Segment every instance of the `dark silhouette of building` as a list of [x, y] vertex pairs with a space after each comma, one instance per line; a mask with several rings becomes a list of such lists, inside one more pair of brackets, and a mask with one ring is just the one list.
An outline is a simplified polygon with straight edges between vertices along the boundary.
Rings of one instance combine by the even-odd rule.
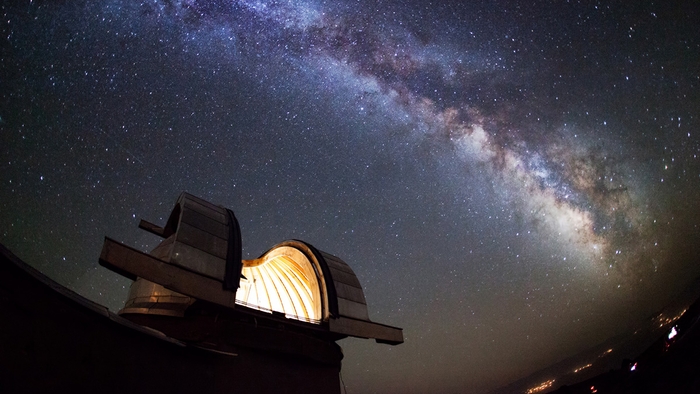
[[117, 315], [59, 285], [23, 262], [5, 248], [1, 248], [0, 283], [0, 392], [111, 392], [286, 393], [340, 393], [339, 375], [343, 354], [335, 341], [350, 336], [374, 339], [378, 342], [395, 345], [404, 342], [401, 329], [373, 322], [369, 318], [362, 288], [352, 269], [340, 259], [298, 239], [279, 243], [256, 260], [241, 260], [240, 228], [233, 212], [183, 192], [163, 228], [142, 220], [140, 227], [164, 239], [149, 255], [106, 237], [99, 264], [134, 280], [126, 305]]

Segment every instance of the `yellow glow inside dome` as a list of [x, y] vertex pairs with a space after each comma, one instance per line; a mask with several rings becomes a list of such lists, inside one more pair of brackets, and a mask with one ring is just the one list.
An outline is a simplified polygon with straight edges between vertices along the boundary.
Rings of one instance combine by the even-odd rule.
[[311, 261], [299, 250], [290, 246], [281, 246], [273, 249], [258, 259], [252, 260], [243, 260], [242, 275], [246, 278], [241, 278], [239, 288], [236, 294], [236, 303], [248, 307], [259, 310], [281, 312], [288, 318], [319, 323], [323, 316], [322, 311], [323, 306], [317, 271]]

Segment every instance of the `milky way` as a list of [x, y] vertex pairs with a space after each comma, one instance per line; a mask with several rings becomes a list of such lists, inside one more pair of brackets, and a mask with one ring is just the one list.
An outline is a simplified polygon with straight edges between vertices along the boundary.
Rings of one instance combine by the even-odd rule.
[[[253, 38], [263, 51], [270, 51], [280, 56], [291, 57], [316, 73], [328, 72], [329, 83], [349, 84], [350, 94], [373, 97], [358, 105], [360, 111], [365, 111], [363, 105], [377, 107], [385, 115], [406, 123], [419, 138], [442, 139], [447, 146], [439, 149], [455, 149], [455, 157], [472, 165], [483, 165], [516, 204], [515, 209], [536, 224], [537, 231], [570, 248], [566, 253], [583, 254], [587, 263], [597, 265], [634, 264], [640, 262], [642, 253], [649, 253], [646, 247], [652, 240], [645, 228], [651, 226], [652, 216], [645, 210], [649, 205], [645, 191], [646, 185], [630, 189], [628, 177], [607, 155], [624, 156], [624, 145], [615, 152], [606, 153], [600, 143], [592, 145], [571, 140], [570, 136], [556, 134], [550, 130], [566, 125], [531, 125], [522, 118], [522, 111], [531, 105], [526, 98], [517, 104], [509, 103], [491, 106], [488, 115], [482, 115], [481, 104], [462, 94], [443, 100], [452, 91], [462, 91], [474, 85], [487, 85], [492, 70], [483, 71], [483, 64], [465, 64], [465, 59], [450, 53], [452, 49], [424, 43], [399, 21], [378, 22], [369, 15], [328, 15], [321, 5], [278, 2], [242, 2], [235, 4], [200, 4], [195, 1], [168, 5], [158, 4], [153, 10], [160, 17], [176, 18], [176, 23], [197, 19], [196, 28], [207, 31], [209, 21], [248, 40], [246, 32], [256, 31]], [[526, 133], [554, 136], [558, 140], [528, 144]], [[512, 114], [503, 108], [519, 104], [521, 113]]]
[[130, 283], [95, 266], [104, 234], [149, 251], [158, 241], [134, 228], [140, 217], [159, 224], [167, 216], [177, 195], [184, 190], [233, 209], [241, 222], [245, 257], [255, 257], [277, 242], [290, 238], [301, 238], [348, 261], [364, 285], [372, 318], [405, 328], [406, 344], [393, 348], [357, 340], [341, 340], [346, 355], [342, 372], [348, 392], [480, 392], [499, 386], [624, 331], [657, 310], [697, 274], [700, 174], [699, 155], [700, 55], [696, 8], [662, 4], [620, 5], [537, 2], [464, 2], [162, 1], [120, 2], [54, 4], [20, 0], [3, 6], [0, 126], [0, 241], [31, 264], [80, 293], [118, 310]]

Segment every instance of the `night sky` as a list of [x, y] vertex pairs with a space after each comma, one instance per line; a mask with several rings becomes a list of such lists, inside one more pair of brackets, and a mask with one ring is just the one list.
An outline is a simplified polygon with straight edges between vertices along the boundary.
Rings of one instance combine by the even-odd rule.
[[50, 2], [4, 1], [0, 9], [0, 241], [24, 260], [64, 285], [116, 311], [123, 305], [131, 282], [97, 265], [104, 235], [149, 252], [160, 239], [136, 228], [140, 218], [163, 225], [182, 190], [234, 210], [241, 226], [244, 258], [255, 258], [275, 244], [292, 237], [345, 259], [361, 280], [372, 320], [404, 328], [405, 344], [393, 347], [355, 338], [339, 341], [345, 352], [342, 375], [348, 393], [383, 392], [482, 392], [501, 386], [627, 330], [660, 308], [700, 273], [700, 11], [692, 2], [512, 1], [305, 1], [227, 0]]

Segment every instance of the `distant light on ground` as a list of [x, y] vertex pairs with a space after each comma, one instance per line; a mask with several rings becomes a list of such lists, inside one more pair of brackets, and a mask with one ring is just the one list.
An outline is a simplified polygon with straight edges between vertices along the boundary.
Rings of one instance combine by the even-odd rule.
[[526, 391], [526, 394], [532, 394], [536, 393], [541, 392], [551, 387], [555, 381], [555, 379], [551, 379], [544, 382], [543, 382], [537, 386], [531, 388]]
[[674, 338], [677, 334], [678, 333], [675, 326], [674, 325], [668, 335], [668, 339], [670, 340]]

